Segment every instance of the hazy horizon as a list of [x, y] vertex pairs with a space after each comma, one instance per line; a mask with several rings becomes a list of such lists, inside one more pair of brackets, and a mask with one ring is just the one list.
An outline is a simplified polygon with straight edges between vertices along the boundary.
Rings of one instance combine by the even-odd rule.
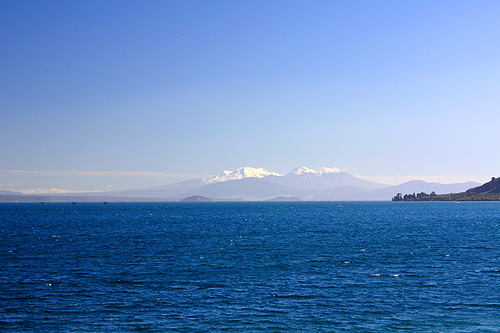
[[[110, 177], [114, 178], [121, 177], [134, 177], [140, 181], [135, 187], [113, 188], [110, 186], [103, 190], [74, 190], [55, 188], [36, 188], [25, 190], [9, 190], [28, 194], [61, 193], [59, 194], [70, 193], [82, 193], [103, 192], [132, 189], [137, 188], [145, 188], [173, 184], [187, 180], [214, 178], [217, 175], [190, 174], [182, 174], [176, 175], [165, 173], [127, 172], [111, 172], [107, 171], [99, 172], [58, 172], [9, 170], [5, 172], [23, 174], [21, 175], [34, 174], [57, 177], [61, 176], [70, 177]], [[389, 186], [399, 185], [411, 181], [424, 181], [430, 183], [452, 184], [472, 182], [483, 183], [487, 181], [481, 179], [477, 181], [465, 178], [455, 177], [410, 176], [368, 177], [361, 175], [353, 174], [346, 170], [340, 170], [338, 171], [348, 173], [357, 178]], [[155, 179], [151, 186], [145, 185], [144, 179]], [[162, 182], [161, 179], [177, 179], [176, 181]], [[288, 174], [284, 173], [281, 176]]]
[[500, 119], [500, 46], [499, 1], [434, 2], [430, 1], [314, 1], [235, 1], [227, 2], [169, 1], [37, 2], [0, 0], [1, 78], [0, 189], [29, 193], [119, 190], [168, 184], [247, 166], [264, 168], [283, 174], [297, 167], [337, 167], [365, 180], [392, 185], [415, 179], [446, 184], [470, 181], [482, 183], [499, 176], [500, 157], [496, 152]]

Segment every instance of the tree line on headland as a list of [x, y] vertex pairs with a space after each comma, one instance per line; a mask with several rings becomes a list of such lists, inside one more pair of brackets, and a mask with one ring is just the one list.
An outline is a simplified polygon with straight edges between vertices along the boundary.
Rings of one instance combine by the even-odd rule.
[[429, 194], [423, 192], [416, 194], [415, 193], [402, 195], [401, 193], [396, 194], [392, 199], [392, 201], [500, 201], [500, 177], [490, 179], [492, 180], [482, 185], [468, 190], [464, 192], [437, 195], [434, 191]]
[[420, 200], [427, 197], [433, 197], [437, 196], [437, 195], [434, 191], [429, 194], [423, 192], [416, 194], [415, 193], [411, 194], [407, 194], [403, 195], [400, 193], [399, 193], [391, 199], [393, 200], [391, 201], [413, 201]]

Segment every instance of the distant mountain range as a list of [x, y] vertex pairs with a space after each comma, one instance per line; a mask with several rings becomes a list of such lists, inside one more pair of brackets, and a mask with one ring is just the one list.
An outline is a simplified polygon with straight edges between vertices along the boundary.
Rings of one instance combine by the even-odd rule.
[[18, 192], [8, 191], [4, 190], [0, 190], [0, 195], [21, 195], [24, 193]]
[[294, 201], [300, 200], [307, 201], [390, 200], [397, 193], [405, 193], [434, 192], [440, 194], [464, 191], [480, 184], [473, 182], [451, 184], [429, 183], [421, 181], [412, 181], [395, 186], [380, 184], [364, 180], [354, 176], [337, 168], [323, 168], [316, 170], [305, 167], [299, 167], [284, 175], [261, 168], [243, 167], [233, 171], [225, 170], [216, 176], [189, 180], [173, 184], [154, 187], [95, 193], [77, 193], [60, 195], [30, 195], [11, 192], [4, 195], [0, 194], [0, 201], [179, 201], [185, 198], [201, 196], [213, 200], [254, 200], [261, 201], [265, 200]]
[[493, 177], [490, 181], [480, 186], [471, 188], [464, 192], [444, 194], [439, 194], [431, 192], [430, 194], [424, 191], [420, 192], [414, 192], [410, 194], [406, 194], [403, 196], [400, 191], [392, 200], [395, 201], [500, 201], [500, 178]]

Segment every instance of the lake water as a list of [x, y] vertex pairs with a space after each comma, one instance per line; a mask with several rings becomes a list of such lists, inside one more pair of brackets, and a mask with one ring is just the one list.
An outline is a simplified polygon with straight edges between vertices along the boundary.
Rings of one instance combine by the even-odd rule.
[[298, 203], [107, 203], [38, 203], [0, 204], [0, 331], [72, 331], [76, 332], [115, 331], [200, 332], [228, 331], [241, 332], [275, 332], [298, 331], [327, 332], [381, 332], [402, 330], [428, 332], [500, 332], [500, 202], [456, 202], [303, 202]]

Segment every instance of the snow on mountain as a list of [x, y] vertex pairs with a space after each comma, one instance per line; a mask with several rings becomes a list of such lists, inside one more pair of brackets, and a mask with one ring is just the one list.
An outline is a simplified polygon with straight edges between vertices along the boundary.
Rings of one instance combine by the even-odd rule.
[[318, 170], [316, 170], [304, 167], [300, 167], [293, 170], [284, 177], [270, 177], [266, 180], [301, 190], [308, 190], [321, 191], [330, 189], [336, 187], [352, 187], [364, 190], [372, 190], [383, 187], [388, 185], [378, 184], [374, 183], [357, 178], [347, 172], [343, 172], [338, 168], [330, 168], [324, 167]]
[[332, 173], [339, 173], [342, 171], [338, 168], [336, 167], [331, 168], [325, 167], [323, 167], [318, 170], [311, 169], [306, 167], [298, 167], [294, 169], [289, 173], [285, 176], [298, 176], [308, 174], [312, 174], [320, 176], [320, 175]]
[[321, 176], [323, 174], [336, 173], [340, 173], [341, 171], [340, 169], [336, 167], [330, 168], [326, 167], [322, 167], [322, 168], [318, 170], [318, 172]]
[[263, 168], [241, 167], [233, 171], [225, 170], [215, 176], [202, 179], [202, 183], [206, 184], [210, 184], [235, 180], [247, 178], [262, 178], [270, 176], [280, 177], [301, 176], [306, 175], [317, 176], [321, 176], [327, 174], [337, 174], [342, 173], [340, 169], [335, 167], [331, 168], [324, 167], [318, 170], [311, 169], [306, 167], [298, 167], [294, 169], [285, 176], [269, 170]]
[[288, 176], [297, 175], [297, 176], [305, 174], [315, 174], [319, 173], [315, 170], [305, 167], [298, 167], [294, 169], [285, 176]]
[[247, 178], [263, 178], [269, 176], [283, 176], [279, 174], [268, 170], [263, 168], [241, 167], [233, 171], [225, 170], [219, 174], [213, 177], [205, 178], [203, 179], [203, 183], [208, 184], [223, 182], [240, 179]]

